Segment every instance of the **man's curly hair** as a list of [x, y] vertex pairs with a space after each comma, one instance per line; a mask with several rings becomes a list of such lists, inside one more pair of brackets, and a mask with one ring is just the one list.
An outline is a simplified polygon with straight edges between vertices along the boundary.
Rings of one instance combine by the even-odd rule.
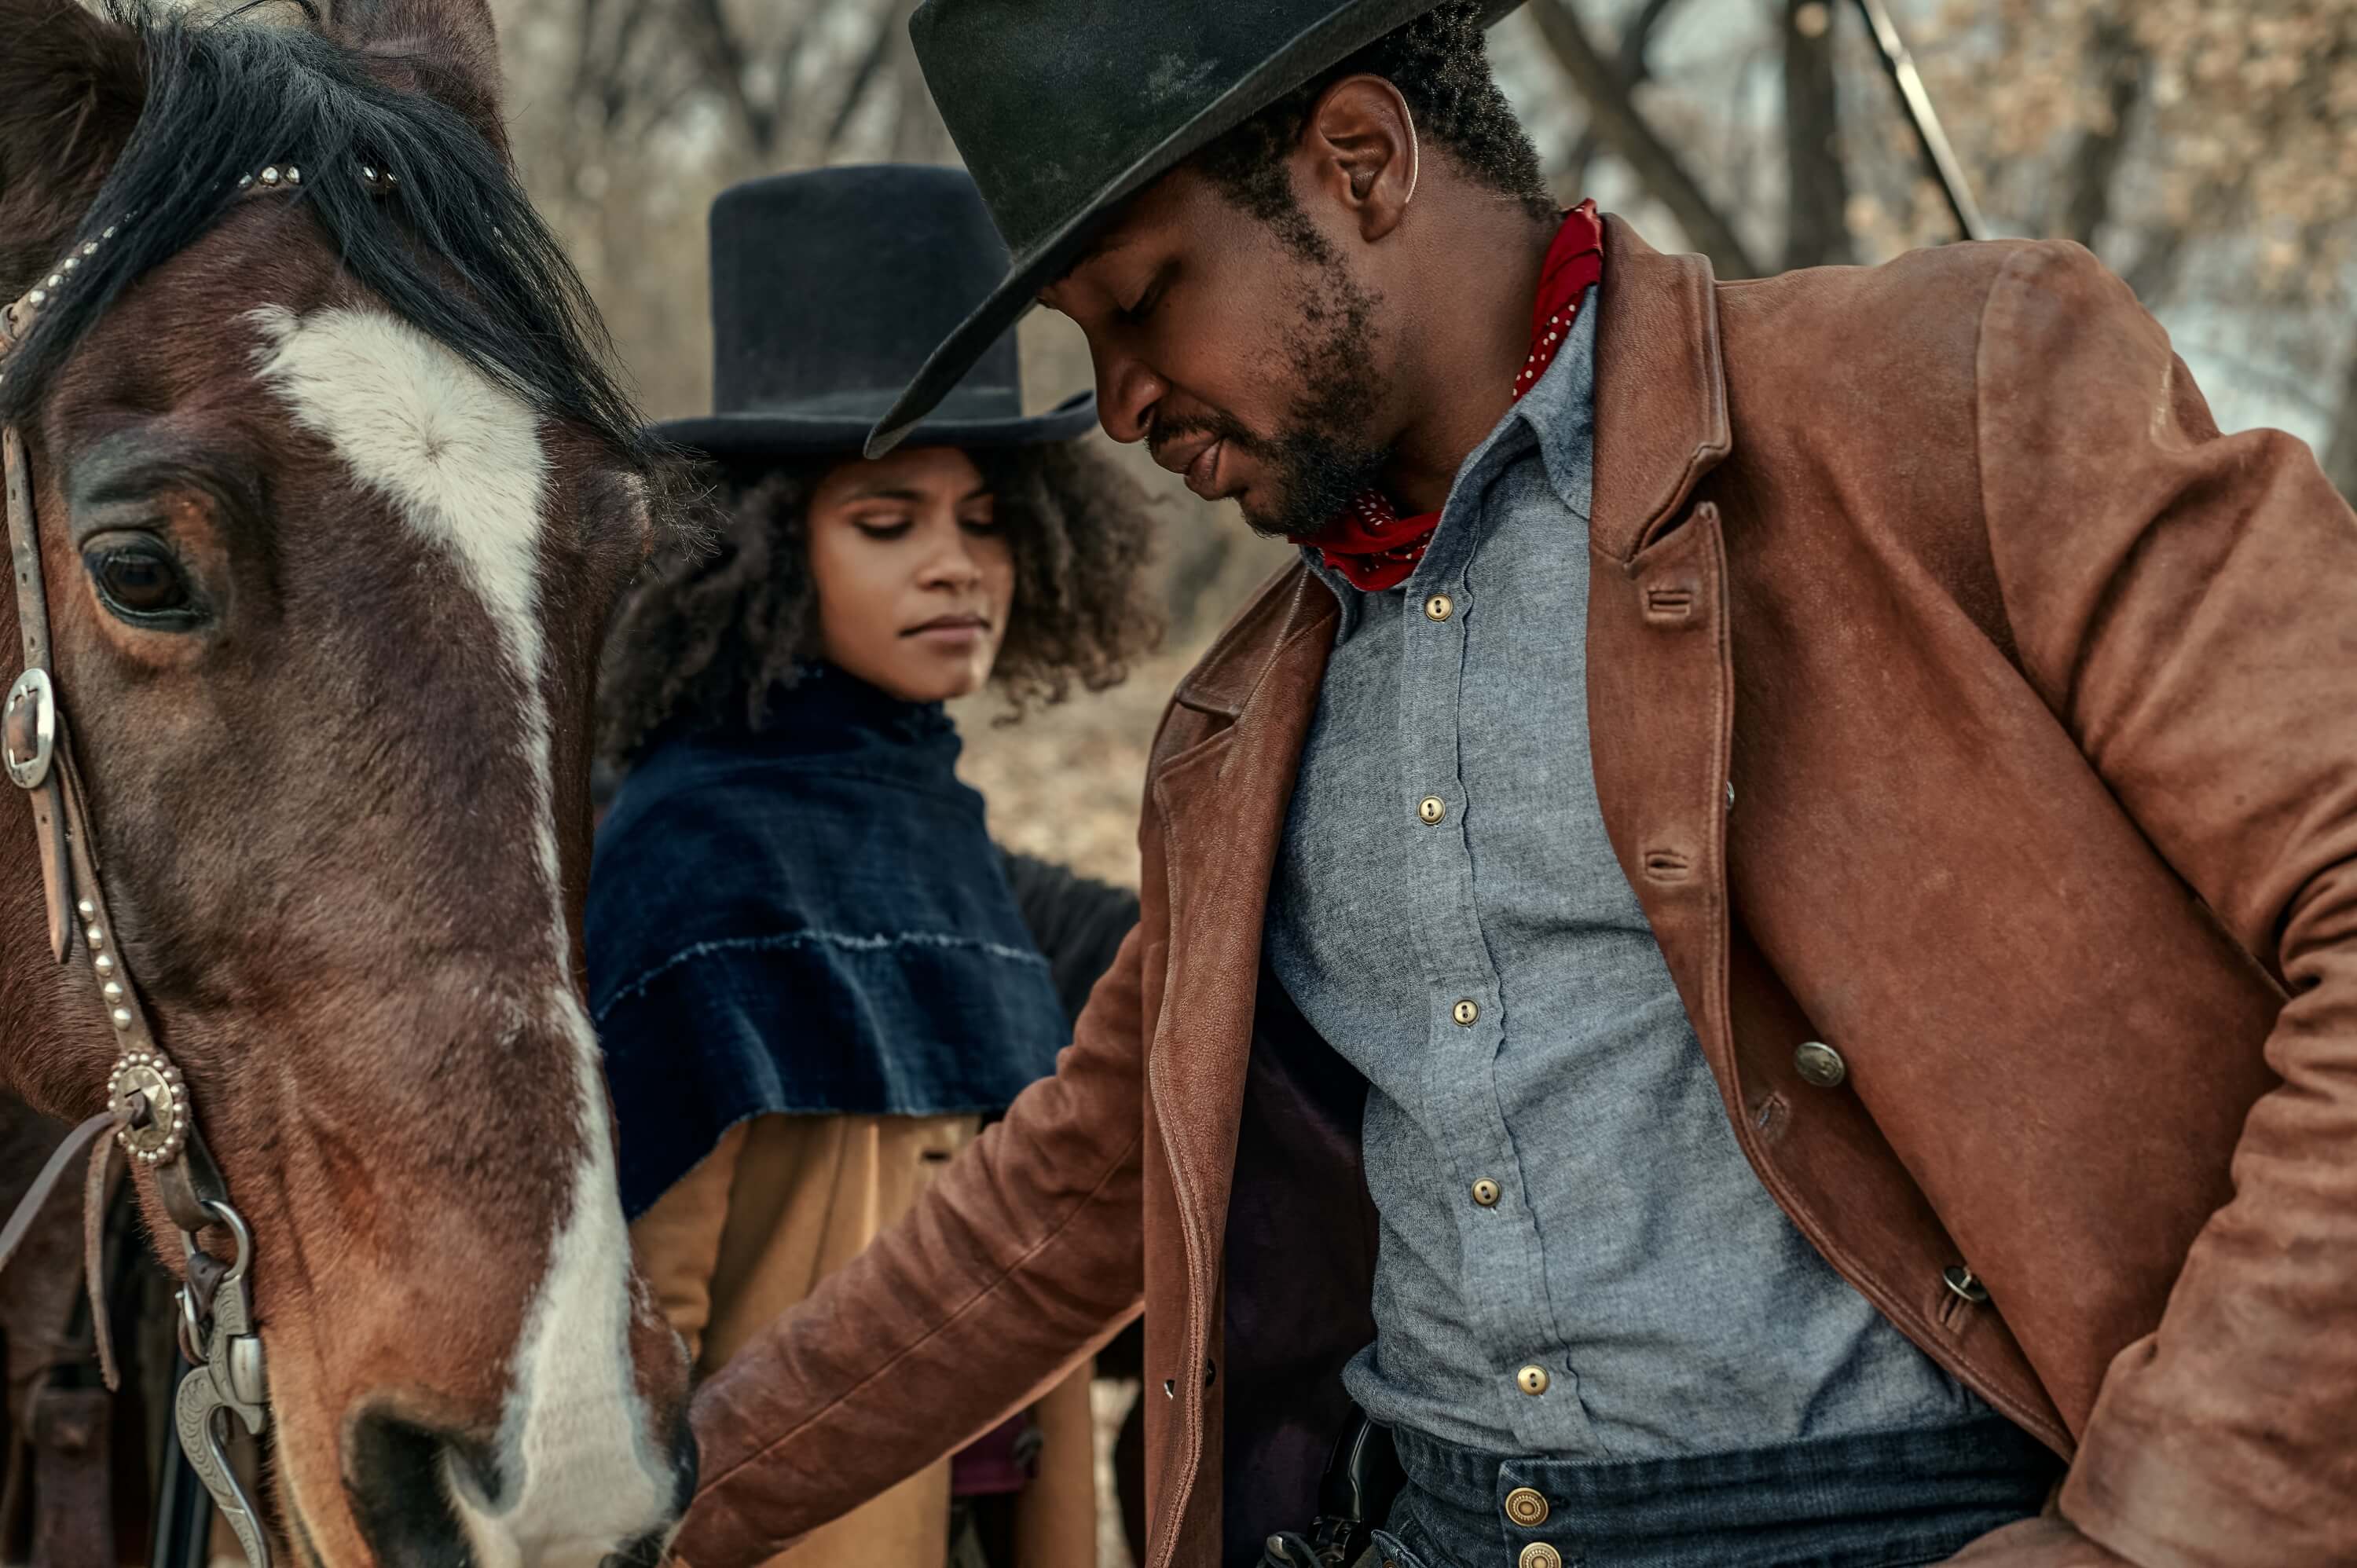
[[1394, 29], [1208, 145], [1190, 161], [1241, 209], [1268, 224], [1293, 248], [1313, 263], [1328, 259], [1326, 242], [1299, 207], [1286, 165], [1318, 100], [1334, 81], [1367, 73], [1391, 81], [1408, 106], [1421, 140], [1450, 156], [1475, 180], [1516, 201], [1537, 220], [1557, 218], [1560, 207], [1544, 175], [1535, 148], [1491, 72], [1482, 25], [1483, 0], [1450, 0]]
[[[626, 768], [667, 730], [762, 725], [771, 694], [795, 682], [799, 666], [815, 654], [816, 588], [807, 564], [807, 506], [820, 481], [848, 458], [832, 455], [720, 473], [715, 496], [716, 521], [659, 552], [623, 602], [608, 638], [598, 696], [598, 755], [604, 764]], [[1074, 681], [1095, 692], [1125, 680], [1129, 660], [1157, 644], [1163, 627], [1144, 574], [1150, 557], [1151, 502], [1139, 485], [1077, 441], [969, 454], [992, 492], [1015, 559], [1016, 585], [1010, 620], [991, 680], [1017, 707], [1061, 701]]]

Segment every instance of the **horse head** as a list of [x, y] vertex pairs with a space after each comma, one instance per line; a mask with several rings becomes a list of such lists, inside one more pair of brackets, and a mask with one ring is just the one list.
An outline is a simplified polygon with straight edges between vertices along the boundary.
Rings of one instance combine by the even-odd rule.
[[[579, 988], [592, 679], [607, 614], [651, 543], [650, 463], [578, 280], [519, 190], [500, 128], [496, 41], [478, 0], [381, 0], [332, 16], [205, 19], [65, 0], [0, 0], [0, 298], [32, 301], [0, 371], [0, 421], [22, 436], [60, 707], [68, 718], [119, 958], [254, 1240], [249, 1285], [267, 1352], [274, 1441], [264, 1513], [306, 1561], [583, 1564], [654, 1552], [693, 1487], [683, 1354], [633, 1271], [616, 1188], [611, 1117]], [[30, 818], [1, 801], [0, 985], [0, 1087], [69, 1119], [102, 1107], [117, 1047], [91, 968], [53, 960]], [[133, 1168], [152, 1231], [173, 1236], [152, 1172]], [[16, 646], [14, 603], [0, 602], [0, 647]]]

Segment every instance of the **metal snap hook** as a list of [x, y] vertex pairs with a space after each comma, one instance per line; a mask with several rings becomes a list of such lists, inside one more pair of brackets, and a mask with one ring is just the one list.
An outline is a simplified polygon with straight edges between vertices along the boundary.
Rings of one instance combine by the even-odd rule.
[[[250, 1229], [238, 1211], [226, 1202], [215, 1199], [205, 1199], [202, 1206], [215, 1219], [231, 1231], [235, 1246], [233, 1260], [221, 1283], [223, 1287], [242, 1283], [248, 1273], [252, 1259], [253, 1244]], [[183, 1232], [184, 1243], [195, 1251], [195, 1238]]]

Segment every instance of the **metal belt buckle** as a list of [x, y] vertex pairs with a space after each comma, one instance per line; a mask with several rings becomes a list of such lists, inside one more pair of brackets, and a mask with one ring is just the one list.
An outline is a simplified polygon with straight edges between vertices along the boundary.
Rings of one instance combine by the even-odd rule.
[[25, 670], [10, 689], [0, 722], [0, 757], [12, 780], [20, 788], [32, 790], [43, 785], [51, 767], [57, 731], [57, 712], [54, 690], [46, 670], [37, 667]]

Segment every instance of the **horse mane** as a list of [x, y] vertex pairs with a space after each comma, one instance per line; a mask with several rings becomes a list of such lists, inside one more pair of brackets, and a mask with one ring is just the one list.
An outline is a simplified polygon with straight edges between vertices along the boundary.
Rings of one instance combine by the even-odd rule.
[[[657, 456], [641, 435], [640, 415], [614, 373], [611, 341], [580, 277], [523, 192], [481, 106], [432, 59], [352, 48], [308, 29], [259, 24], [238, 13], [212, 21], [162, 11], [145, 0], [104, 0], [97, 19], [135, 38], [145, 102], [77, 230], [43, 268], [99, 242], [35, 317], [0, 385], [0, 422], [14, 422], [98, 319], [138, 279], [206, 234], [240, 197], [240, 179], [271, 166], [299, 167], [301, 185], [268, 199], [307, 209], [350, 274], [401, 318], [511, 388], [545, 415], [587, 426], [635, 463]], [[39, 158], [39, 148], [16, 149], [7, 162], [17, 179]], [[391, 188], [363, 182], [363, 166], [393, 177]], [[472, 120], [452, 102], [479, 110]]]

